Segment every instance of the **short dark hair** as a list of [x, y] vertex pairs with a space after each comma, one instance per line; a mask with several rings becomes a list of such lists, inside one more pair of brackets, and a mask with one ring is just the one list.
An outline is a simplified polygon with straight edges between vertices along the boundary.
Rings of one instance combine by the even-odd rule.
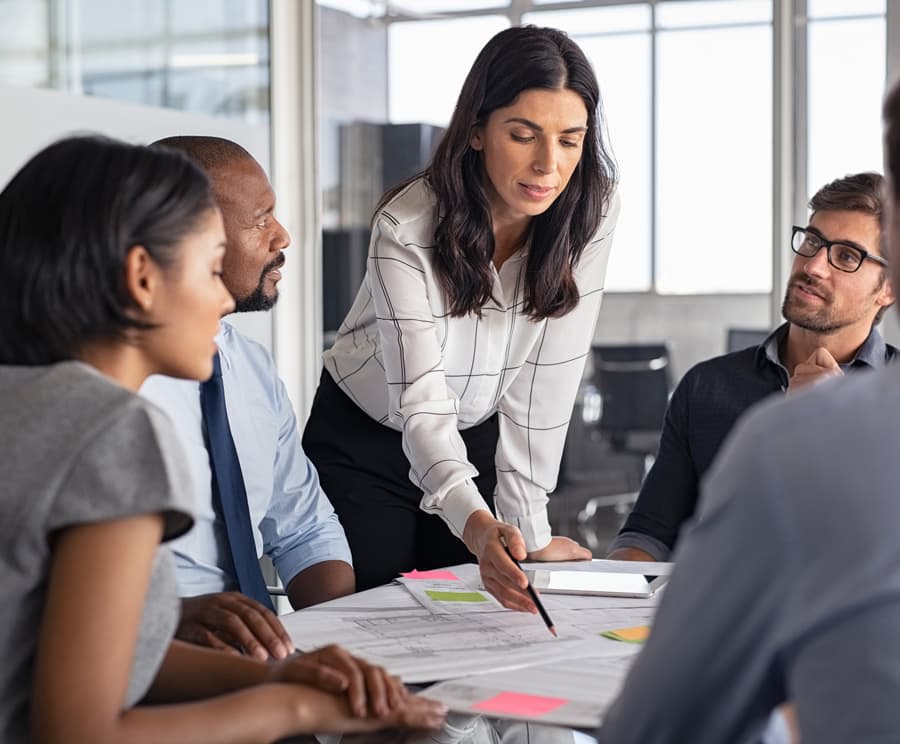
[[155, 141], [151, 146], [156, 147], [164, 147], [182, 152], [209, 174], [213, 173], [216, 169], [240, 159], [248, 158], [254, 160], [253, 156], [242, 146], [231, 140], [221, 137], [197, 135], [186, 135], [182, 136], [172, 136]]
[[[837, 179], [820, 188], [809, 201], [809, 208], [814, 213], [825, 211], [854, 211], [868, 214], [876, 218], [880, 230], [879, 251], [886, 258], [886, 244], [882, 221], [885, 178], [877, 172], [862, 172]], [[879, 324], [889, 305], [879, 309], [873, 321], [873, 326]], [[881, 283], [889, 280], [887, 270], [881, 267]]]
[[41, 150], [22, 167], [0, 194], [0, 364], [43, 365], [73, 358], [85, 344], [102, 339], [123, 338], [128, 330], [150, 327], [135, 316], [136, 305], [126, 286], [125, 264], [130, 248], [140, 244], [163, 269], [177, 262], [177, 244], [196, 227], [201, 216], [215, 205], [206, 175], [186, 157], [174, 152], [120, 142], [95, 135], [65, 138]]
[[859, 211], [875, 216], [880, 222], [883, 209], [883, 199], [884, 179], [882, 175], [876, 172], [862, 172], [837, 179], [820, 188], [809, 202], [809, 207], [813, 212], [826, 211]]
[[[482, 155], [470, 146], [473, 128], [486, 122], [492, 111], [511, 105], [522, 92], [533, 89], [568, 89], [581, 96], [588, 116], [581, 158], [567, 187], [546, 212], [533, 218], [530, 229], [531, 247], [527, 255], [523, 310], [534, 319], [561, 316], [578, 305], [578, 291], [572, 271], [584, 249], [595, 234], [607, 210], [616, 178], [616, 166], [602, 138], [600, 122], [602, 115], [599, 87], [593, 69], [581, 49], [562, 30], [524, 26], [509, 28], [495, 35], [480, 52], [464, 82], [448, 128], [423, 176], [437, 197], [439, 218], [435, 234], [435, 272], [448, 299], [451, 315], [460, 316], [479, 311], [490, 299], [494, 279], [490, 268], [494, 243]], [[383, 196], [375, 215], [407, 185], [408, 181]]]

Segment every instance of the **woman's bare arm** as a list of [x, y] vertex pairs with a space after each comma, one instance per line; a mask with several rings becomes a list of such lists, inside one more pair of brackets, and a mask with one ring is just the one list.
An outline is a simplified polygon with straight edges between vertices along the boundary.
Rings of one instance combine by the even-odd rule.
[[[125, 708], [125, 701], [142, 609], [162, 528], [160, 516], [146, 515], [64, 529], [56, 538], [35, 667], [30, 728], [32, 742], [61, 744], [89, 741], [95, 744], [156, 744], [164, 739], [168, 744], [264, 742], [301, 732], [370, 730], [390, 725], [430, 727], [439, 724], [444, 711], [437, 705], [410, 697], [387, 716], [353, 717], [347, 694], [334, 694], [299, 684], [260, 684], [199, 702]], [[220, 658], [235, 666], [220, 666], [220, 659], [203, 661], [196, 667], [191, 680], [182, 683], [188, 690], [195, 681], [203, 692], [213, 692], [212, 673], [220, 674], [225, 687], [256, 683], [258, 672], [245, 665], [245, 660], [222, 654]], [[171, 663], [171, 652], [160, 673], [162, 683], [154, 685], [153, 694], [163, 699], [183, 698], [184, 690], [166, 689], [167, 663]]]

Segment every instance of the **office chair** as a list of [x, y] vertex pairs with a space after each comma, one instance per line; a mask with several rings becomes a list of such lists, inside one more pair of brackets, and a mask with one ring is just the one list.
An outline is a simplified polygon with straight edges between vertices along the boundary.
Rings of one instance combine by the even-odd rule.
[[[600, 399], [600, 414], [595, 427], [609, 443], [611, 451], [631, 455], [641, 460], [641, 482], [653, 463], [657, 451], [670, 391], [669, 351], [665, 344], [630, 344], [626, 345], [596, 345], [592, 347], [593, 372], [591, 381]], [[613, 507], [618, 514], [627, 514], [636, 500], [638, 491], [596, 496], [589, 499], [578, 515], [579, 531], [592, 551], [600, 548], [599, 539], [591, 526], [599, 509]]]

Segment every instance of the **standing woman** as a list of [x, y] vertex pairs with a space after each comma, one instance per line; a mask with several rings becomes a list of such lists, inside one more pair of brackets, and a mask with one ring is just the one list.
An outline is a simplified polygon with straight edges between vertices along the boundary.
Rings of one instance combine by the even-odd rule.
[[587, 559], [591, 553], [567, 538], [552, 537], [546, 509], [547, 493], [555, 487], [567, 426], [597, 317], [618, 204], [615, 194], [615, 167], [601, 136], [599, 84], [582, 50], [563, 33], [550, 28], [518, 27], [499, 32], [481, 51], [465, 81], [448, 129], [425, 172], [385, 194], [375, 213], [365, 281], [329, 352], [303, 443], [344, 526], [353, 553], [358, 589], [392, 580], [400, 571], [478, 560], [485, 585], [509, 608], [536, 611], [524, 588], [527, 580], [505, 553], [501, 536], [517, 559], [550, 560]]
[[204, 174], [180, 154], [101, 139], [80, 137], [59, 141], [32, 158], [0, 193], [0, 526], [0, 742], [181, 743], [271, 741], [298, 732], [371, 729], [396, 724], [438, 725], [441, 713], [430, 703], [407, 697], [393, 678], [333, 647], [273, 664], [171, 641], [179, 613], [171, 555], [158, 545], [191, 527], [189, 474], [170, 424], [162, 412], [134, 394], [147, 376], [157, 373], [197, 380], [210, 377], [220, 316], [234, 307], [221, 279], [225, 240], [222, 219]]

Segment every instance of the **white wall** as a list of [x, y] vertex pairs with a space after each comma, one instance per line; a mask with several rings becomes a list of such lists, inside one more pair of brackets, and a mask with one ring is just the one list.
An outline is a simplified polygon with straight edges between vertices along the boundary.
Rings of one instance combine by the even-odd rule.
[[[0, 150], [0, 187], [5, 184], [24, 163], [41, 148], [68, 134], [93, 132], [136, 143], [147, 143], [166, 136], [190, 134], [216, 135], [229, 138], [241, 144], [265, 166], [269, 161], [269, 142], [267, 126], [113, 101], [48, 90], [0, 86], [0, 108], [3, 112], [3, 146]], [[268, 348], [272, 347], [273, 320], [271, 313], [251, 313], [230, 316], [229, 320]], [[289, 261], [285, 271], [291, 271]]]
[[769, 329], [769, 294], [739, 295], [671, 295], [611, 293], [604, 297], [594, 339], [595, 343], [668, 342], [672, 358], [672, 382], [676, 382], [696, 362], [725, 353], [727, 329], [731, 327], [753, 329]]
[[[766, 294], [742, 295], [683, 295], [627, 294], [610, 293], [604, 297], [594, 338], [594, 343], [668, 342], [672, 358], [672, 380], [673, 384], [697, 362], [725, 353], [727, 330], [731, 328], [754, 329], [770, 329], [781, 323], [782, 318], [770, 319], [770, 296]], [[887, 312], [879, 328], [888, 342], [900, 348], [900, 314], [895, 306]]]

